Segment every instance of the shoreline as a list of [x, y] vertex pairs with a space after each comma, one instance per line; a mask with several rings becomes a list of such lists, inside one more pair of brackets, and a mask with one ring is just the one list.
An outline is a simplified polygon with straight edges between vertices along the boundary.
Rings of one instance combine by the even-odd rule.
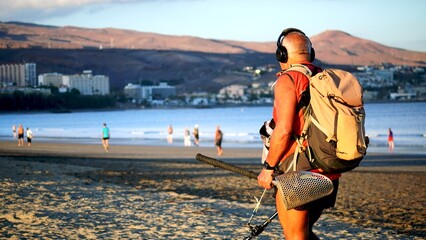
[[[30, 147], [18, 147], [15, 142], [0, 141], [0, 193], [4, 201], [0, 202], [0, 236], [32, 238], [84, 238], [88, 239], [105, 238], [182, 239], [241, 239], [249, 233], [246, 225], [254, 206], [254, 196], [260, 197], [261, 191], [254, 180], [196, 161], [194, 156], [198, 152], [257, 172], [261, 169], [259, 149], [225, 148], [223, 156], [217, 157], [215, 147], [113, 146], [107, 154], [100, 145], [94, 145], [36, 142]], [[426, 194], [423, 190], [426, 186], [426, 154], [404, 154], [370, 153], [358, 168], [342, 176], [335, 208], [326, 210], [314, 229], [322, 239], [423, 239], [426, 235], [426, 215], [424, 211]], [[273, 201], [268, 194], [253, 224], [263, 222], [274, 210]], [[275, 219], [261, 236], [267, 239], [282, 239], [282, 229]]]
[[[124, 144], [110, 145], [110, 152], [105, 152], [100, 142], [98, 143], [81, 143], [61, 141], [33, 141], [31, 147], [27, 147], [26, 142], [23, 147], [18, 147], [15, 141], [10, 141], [0, 140], [0, 156], [52, 157], [86, 158], [113, 159], [171, 159], [175, 160], [184, 159], [188, 161], [194, 160], [197, 153], [216, 158], [233, 161], [235, 163], [261, 165], [260, 160], [263, 149], [251, 147], [223, 147], [225, 154], [219, 157], [214, 146], [198, 146], [185, 147], [177, 144], [169, 145], [166, 143], [157, 145], [151, 144], [144, 145], [132, 144]], [[375, 169], [378, 171], [383, 171], [426, 172], [426, 152], [419, 151], [406, 151], [398, 152], [397, 149], [393, 152], [388, 152], [386, 146], [382, 147], [373, 147], [374, 151], [369, 151], [356, 171], [371, 171]]]
[[[125, 107], [102, 108], [96, 109], [61, 109], [57, 112], [55, 112], [59, 109], [34, 110], [30, 111], [31, 110], [4, 111], [0, 111], [0, 113], [13, 113], [22, 112], [23, 114], [28, 113], [48, 113], [63, 114], [83, 112], [107, 112], [131, 110], [138, 110], [161, 109], [188, 109], [211, 108], [224, 108], [255, 107], [272, 107], [272, 103], [265, 103], [263, 104], [223, 104], [219, 105], [197, 106], [167, 106], [147, 107], [143, 106]], [[364, 104], [382, 104], [405, 103], [422, 102], [426, 102], [426, 99], [421, 99], [419, 100], [373, 100], [365, 101]], [[66, 110], [63, 112], [61, 111]]]

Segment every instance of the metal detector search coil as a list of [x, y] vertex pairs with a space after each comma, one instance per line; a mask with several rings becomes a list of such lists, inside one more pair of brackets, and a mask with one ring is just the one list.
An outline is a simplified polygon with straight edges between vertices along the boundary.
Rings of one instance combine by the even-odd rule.
[[290, 172], [280, 175], [275, 178], [274, 184], [277, 186], [278, 192], [284, 204], [285, 209], [288, 210], [298, 207], [328, 195], [332, 193], [333, 189], [333, 184], [331, 180], [327, 177], [320, 174], [307, 171], [296, 171], [294, 172]]

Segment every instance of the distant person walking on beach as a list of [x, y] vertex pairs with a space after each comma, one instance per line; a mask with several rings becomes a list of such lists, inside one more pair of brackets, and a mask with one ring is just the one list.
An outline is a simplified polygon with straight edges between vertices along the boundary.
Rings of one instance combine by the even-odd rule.
[[28, 147], [32, 146], [31, 145], [32, 139], [34, 137], [33, 133], [30, 128], [27, 127], [26, 131], [27, 141]]
[[388, 130], [388, 140], [389, 152], [393, 152], [394, 150], [394, 144], [393, 133], [390, 127]]
[[17, 138], [16, 127], [16, 125], [14, 125], [12, 126], [13, 138], [16, 139]]
[[[311, 41], [301, 30], [293, 28], [289, 28], [282, 31], [277, 41], [276, 57], [282, 70], [276, 74], [278, 76], [273, 89], [274, 93], [273, 118], [275, 124], [275, 128], [271, 135], [269, 150], [261, 172], [258, 176], [258, 184], [267, 190], [272, 188], [273, 175], [285, 172], [292, 161], [297, 144], [294, 135], [300, 135], [303, 130], [303, 115], [298, 106], [298, 102], [301, 98], [301, 94], [306, 90], [309, 85], [309, 80], [307, 76], [300, 72], [296, 71], [285, 71], [295, 64], [305, 65], [314, 75], [322, 71], [322, 69], [312, 64], [315, 57]], [[285, 239], [319, 239], [312, 231], [313, 225], [320, 217], [325, 208], [329, 208], [334, 206], [337, 194], [338, 179], [340, 174], [333, 174], [334, 191], [329, 195], [309, 203], [293, 209], [286, 210], [282, 198], [280, 194], [276, 194], [276, 206], [280, 223], [284, 232]], [[296, 163], [297, 170], [306, 170], [321, 171], [321, 169], [314, 169], [310, 164], [309, 159], [300, 157]]]
[[18, 128], [18, 146], [24, 146], [24, 129], [21, 123]]
[[187, 128], [185, 128], [184, 135], [184, 146], [186, 147], [191, 146], [191, 139], [190, 130]]
[[167, 142], [170, 144], [173, 142], [173, 129], [172, 125], [169, 125], [168, 130]]
[[194, 145], [197, 146], [199, 145], [199, 126], [197, 123], [194, 127], [193, 136], [194, 134]]
[[107, 153], [109, 149], [109, 141], [110, 135], [110, 131], [106, 124], [106, 123], [103, 124], [102, 133], [102, 143], [104, 148]]
[[218, 126], [216, 127], [215, 136], [215, 144], [217, 151], [217, 153], [220, 157], [223, 153], [222, 144], [223, 137], [223, 134], [221, 130], [220, 131], [220, 126]]

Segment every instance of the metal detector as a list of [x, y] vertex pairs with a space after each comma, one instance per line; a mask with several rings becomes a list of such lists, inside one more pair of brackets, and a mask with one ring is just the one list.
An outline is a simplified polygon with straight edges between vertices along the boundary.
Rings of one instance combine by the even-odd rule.
[[[275, 177], [273, 183], [277, 188], [286, 210], [292, 209], [313, 201], [328, 195], [333, 191], [333, 184], [331, 180], [323, 175], [307, 171], [297, 171], [293, 172], [289, 172]], [[254, 172], [229, 163], [224, 162], [213, 158], [208, 157], [198, 153], [196, 159], [205, 163], [248, 177], [252, 179], [257, 179], [258, 174]], [[255, 226], [251, 226], [249, 221], [249, 226], [251, 230], [251, 235], [244, 239], [251, 239], [259, 235], [273, 219], [277, 216], [277, 212], [276, 212], [262, 224]]]

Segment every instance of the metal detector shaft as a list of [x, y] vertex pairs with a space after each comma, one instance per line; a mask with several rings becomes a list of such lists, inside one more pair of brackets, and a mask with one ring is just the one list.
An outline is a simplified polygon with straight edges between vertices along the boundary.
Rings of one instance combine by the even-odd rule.
[[205, 163], [212, 165], [212, 166], [221, 168], [230, 171], [234, 172], [239, 174], [253, 179], [257, 179], [258, 173], [242, 168], [238, 166], [227, 163], [213, 158], [208, 157], [199, 153], [196, 155], [196, 159]]
[[[250, 178], [252, 179], [256, 179], [259, 174], [249, 170], [240, 167], [235, 165], [224, 162], [223, 161], [208, 157], [199, 153], [196, 155], [196, 159], [205, 163], [212, 165], [212, 166], [221, 168], [226, 170], [231, 171]], [[276, 182], [272, 181], [272, 185], [276, 186]]]

